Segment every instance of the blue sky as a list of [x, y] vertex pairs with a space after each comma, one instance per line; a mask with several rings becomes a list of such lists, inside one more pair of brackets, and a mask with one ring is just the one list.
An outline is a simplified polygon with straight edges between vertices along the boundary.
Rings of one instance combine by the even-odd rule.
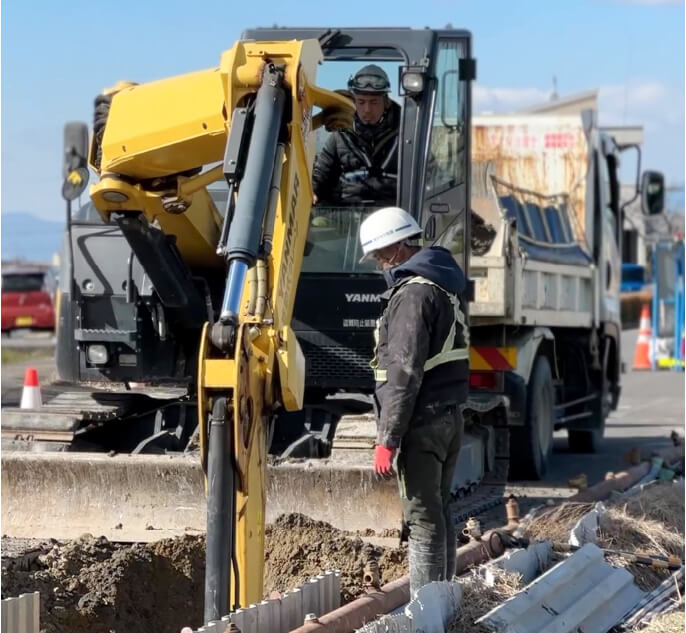
[[4, 0], [2, 4], [2, 186], [0, 200], [2, 212], [29, 212], [41, 217], [57, 219], [64, 215], [60, 196], [62, 126], [67, 119], [91, 121], [93, 97], [121, 78], [142, 82], [217, 65], [222, 51], [230, 47], [244, 28], [257, 26], [298, 25], [444, 27], [447, 23], [472, 31], [479, 74], [474, 96], [476, 111], [508, 111], [547, 100], [555, 74], [560, 95], [599, 88], [601, 124], [641, 124], [645, 126], [644, 166], [662, 170], [671, 186], [684, 183], [684, 0], [568, 0], [472, 1], [423, 0], [419, 2], [376, 2], [351, 0], [341, 3], [242, 2], [157, 0], [107, 3]]

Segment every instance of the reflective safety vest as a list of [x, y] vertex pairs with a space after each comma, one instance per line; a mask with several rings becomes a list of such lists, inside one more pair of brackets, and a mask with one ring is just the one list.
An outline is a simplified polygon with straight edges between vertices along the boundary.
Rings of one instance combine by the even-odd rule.
[[[414, 284], [424, 284], [436, 287], [448, 297], [453, 307], [455, 317], [441, 350], [426, 361], [423, 368], [425, 372], [430, 370], [442, 364], [462, 360], [469, 360], [469, 330], [457, 296], [448, 292], [438, 284], [419, 275], [411, 278], [396, 290], [400, 291], [405, 285]], [[378, 353], [379, 337], [381, 322], [385, 317], [385, 313], [378, 319], [374, 335], [376, 347], [374, 357], [370, 363], [373, 370], [376, 382], [387, 382], [387, 369], [378, 365]], [[464, 346], [455, 347], [458, 325], [461, 329]]]

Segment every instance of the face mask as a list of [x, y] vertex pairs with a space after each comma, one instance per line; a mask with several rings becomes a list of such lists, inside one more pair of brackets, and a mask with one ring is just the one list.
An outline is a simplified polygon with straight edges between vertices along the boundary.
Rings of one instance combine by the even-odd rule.
[[395, 280], [393, 276], [393, 271], [395, 270], [395, 266], [394, 268], [387, 269], [382, 271], [383, 276], [386, 283], [389, 288], [394, 284]]

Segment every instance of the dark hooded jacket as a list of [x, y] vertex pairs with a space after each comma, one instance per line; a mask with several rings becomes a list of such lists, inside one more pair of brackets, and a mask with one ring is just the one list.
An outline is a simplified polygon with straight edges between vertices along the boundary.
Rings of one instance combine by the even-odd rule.
[[[468, 331], [456, 319], [456, 314], [447, 292], [457, 297], [462, 317], [465, 313], [465, 299], [466, 279], [450, 252], [442, 247], [430, 247], [418, 251], [408, 261], [384, 273], [389, 288], [381, 297], [386, 306], [379, 325], [379, 339], [377, 349], [378, 367], [386, 369], [386, 382], [376, 382], [376, 399], [378, 426], [377, 443], [396, 449], [410, 427], [421, 425], [429, 421], [446, 406], [463, 404], [467, 400], [469, 364], [467, 359], [447, 362], [425, 371], [425, 362], [440, 352], [449, 334], [452, 324], [456, 324], [454, 348], [467, 348], [469, 340]], [[440, 286], [423, 283], [407, 283], [417, 275]]]
[[396, 200], [398, 149], [398, 133], [400, 121], [400, 106], [393, 101], [381, 121], [374, 125], [366, 125], [355, 115], [353, 129], [336, 131], [331, 134], [316, 159], [313, 171], [313, 189], [320, 203], [337, 204], [358, 204], [371, 201], [381, 206], [395, 205]]

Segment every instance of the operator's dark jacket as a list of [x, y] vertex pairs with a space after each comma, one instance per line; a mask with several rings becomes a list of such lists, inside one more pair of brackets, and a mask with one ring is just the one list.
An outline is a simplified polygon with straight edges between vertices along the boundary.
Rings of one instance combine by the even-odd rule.
[[[389, 289], [381, 296], [386, 308], [380, 324], [377, 352], [378, 365], [387, 369], [387, 382], [376, 382], [376, 398], [378, 426], [377, 443], [390, 448], [397, 448], [409, 428], [427, 423], [446, 406], [463, 404], [466, 400], [468, 388], [468, 360], [460, 360], [442, 364], [424, 373], [424, 363], [441, 351], [455, 317], [455, 312], [448, 296], [438, 288], [430, 284], [407, 283], [411, 277], [419, 276], [434, 282], [450, 293], [457, 295], [461, 310], [464, 315], [466, 281], [465, 276], [449, 251], [441, 247], [432, 247], [418, 250], [407, 262], [384, 273]], [[457, 325], [455, 346], [467, 346], [462, 328]]]
[[382, 206], [395, 205], [396, 199], [398, 148], [398, 132], [400, 120], [400, 106], [393, 101], [379, 123], [365, 126], [355, 114], [353, 129], [336, 131], [331, 134], [316, 159], [313, 171], [313, 189], [320, 203], [339, 204], [357, 204], [367, 201], [373, 201]]

